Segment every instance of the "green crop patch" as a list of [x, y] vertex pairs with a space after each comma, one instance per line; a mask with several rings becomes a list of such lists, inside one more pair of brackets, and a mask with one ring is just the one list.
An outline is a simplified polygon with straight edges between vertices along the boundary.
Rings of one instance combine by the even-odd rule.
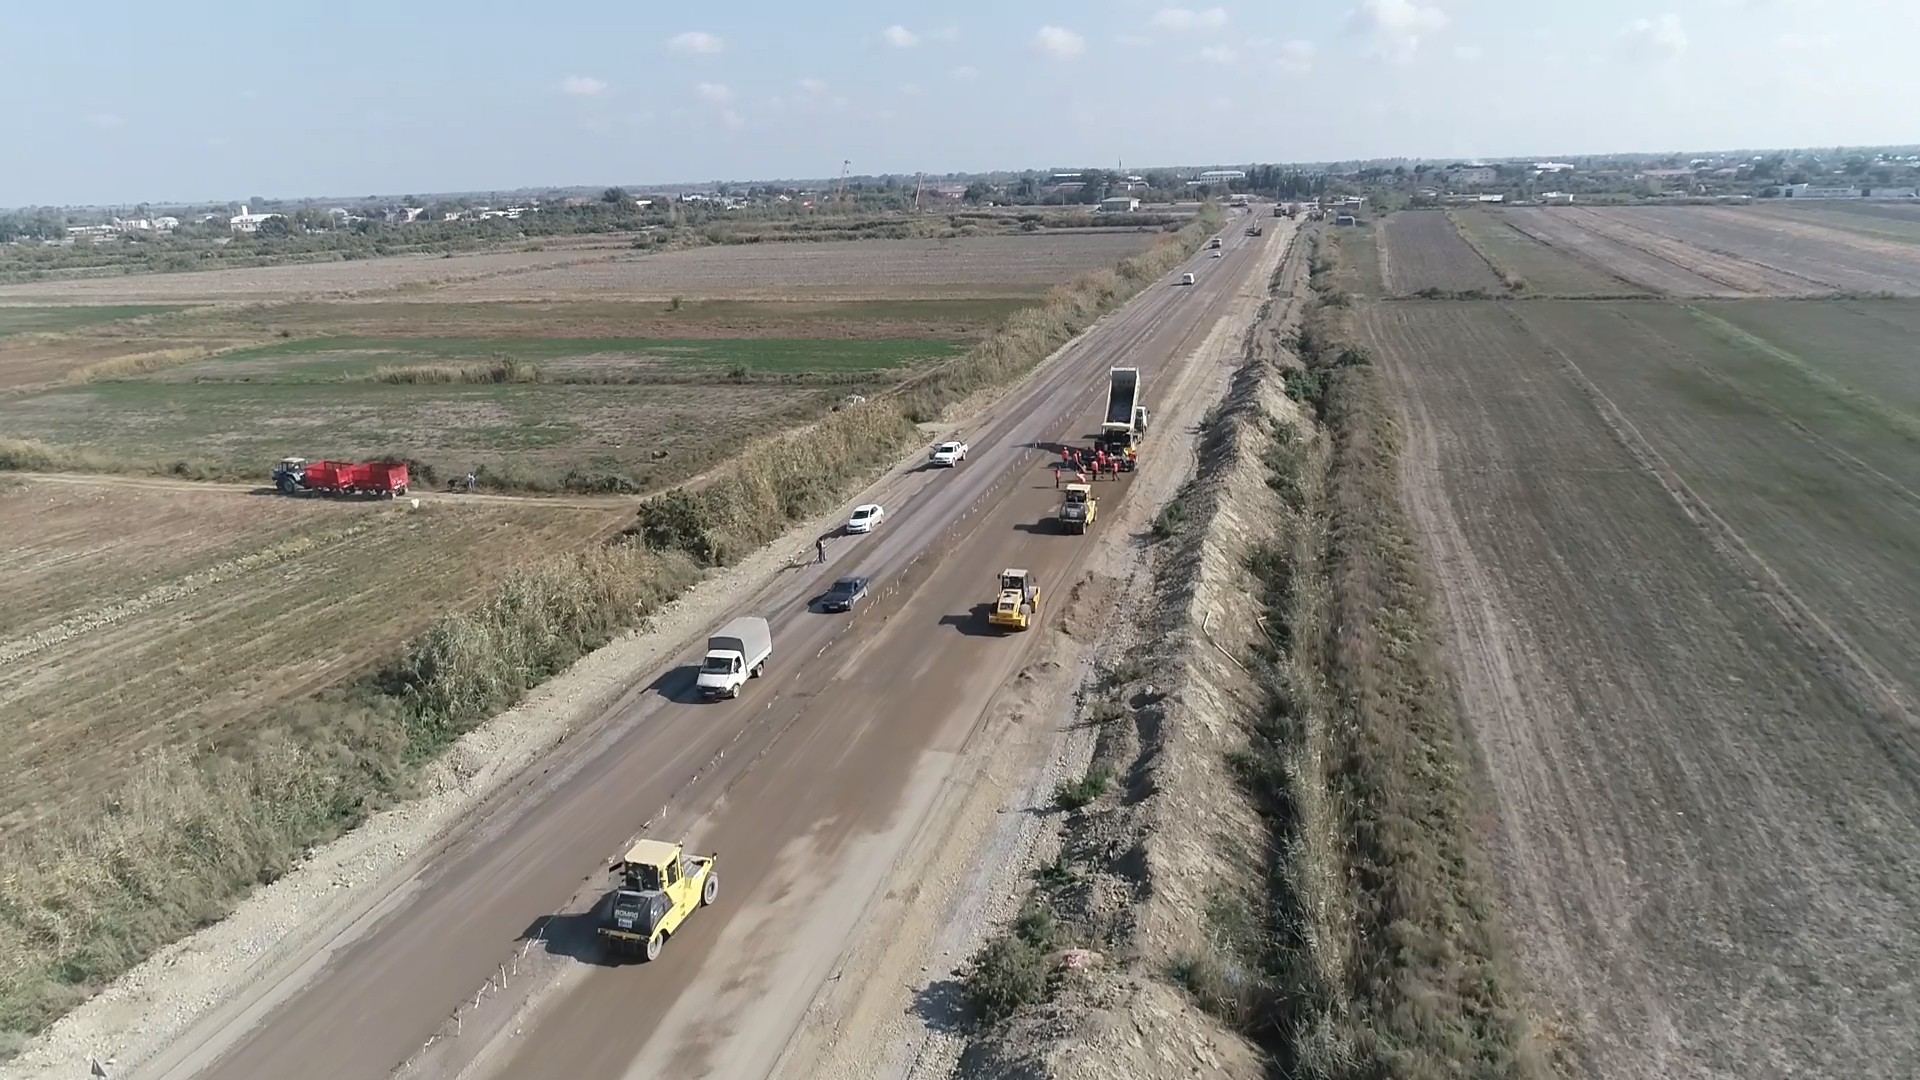
[[0, 337], [23, 333], [59, 333], [142, 316], [172, 312], [180, 309], [180, 305], [82, 305], [78, 306], [0, 306]]

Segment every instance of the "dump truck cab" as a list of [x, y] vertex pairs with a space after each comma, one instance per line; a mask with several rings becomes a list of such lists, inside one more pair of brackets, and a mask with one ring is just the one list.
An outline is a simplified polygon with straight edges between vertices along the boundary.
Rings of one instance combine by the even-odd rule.
[[1084, 533], [1086, 529], [1096, 518], [1098, 501], [1092, 496], [1092, 490], [1089, 484], [1074, 483], [1067, 485], [1057, 516], [1063, 530], [1074, 533]]
[[1026, 569], [1006, 569], [1001, 572], [999, 580], [1000, 589], [989, 617], [989, 624], [1002, 628], [1026, 630], [1039, 612], [1040, 595], [1038, 587]]
[[687, 855], [680, 844], [644, 839], [635, 842], [623, 858], [609, 868], [617, 877], [617, 886], [608, 901], [598, 934], [615, 952], [656, 960], [664, 944], [695, 908], [711, 904], [717, 899], [716, 853], [703, 856]]

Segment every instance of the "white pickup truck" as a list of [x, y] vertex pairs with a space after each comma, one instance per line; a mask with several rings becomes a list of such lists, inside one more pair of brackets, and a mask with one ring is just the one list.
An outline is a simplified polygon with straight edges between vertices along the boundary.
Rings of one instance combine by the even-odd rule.
[[947, 467], [955, 467], [966, 459], [970, 447], [966, 442], [948, 441], [936, 445], [930, 453], [929, 464]]
[[770, 628], [766, 619], [757, 617], [740, 617], [730, 621], [709, 638], [708, 647], [696, 681], [701, 694], [708, 699], [737, 697], [747, 678], [760, 676], [771, 654]]

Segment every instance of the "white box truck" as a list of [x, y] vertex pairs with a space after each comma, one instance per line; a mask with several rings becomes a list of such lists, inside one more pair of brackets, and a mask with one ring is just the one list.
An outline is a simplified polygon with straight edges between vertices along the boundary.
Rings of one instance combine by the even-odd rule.
[[766, 619], [758, 617], [740, 617], [730, 621], [709, 638], [707, 650], [697, 678], [697, 685], [702, 695], [709, 699], [737, 697], [747, 678], [760, 676], [771, 653], [770, 627]]

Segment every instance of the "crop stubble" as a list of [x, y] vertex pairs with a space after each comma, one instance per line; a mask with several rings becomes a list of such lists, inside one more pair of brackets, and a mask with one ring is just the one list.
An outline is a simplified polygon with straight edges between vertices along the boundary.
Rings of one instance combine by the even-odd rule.
[[1447, 293], [1476, 290], [1492, 296], [1504, 292], [1504, 284], [1474, 249], [1461, 238], [1447, 214], [1435, 211], [1411, 211], [1392, 214], [1380, 225], [1380, 242], [1388, 253], [1382, 261], [1387, 270], [1387, 289], [1402, 296], [1433, 288]]
[[0, 803], [0, 836], [64, 808], [82, 806], [116, 789], [152, 755], [189, 747], [216, 751], [227, 739], [258, 737], [250, 726], [268, 707], [334, 683], [480, 591], [517, 562], [548, 551], [572, 548], [625, 522], [626, 509], [484, 504], [407, 509], [404, 504], [295, 500], [216, 489], [199, 491], [0, 478], [0, 672], [0, 712], [12, 718], [0, 763], [9, 780]]
[[[1813, 506], [1893, 502], [1879, 480], [1835, 459], [1747, 398], [1724, 396], [1719, 413], [1671, 387], [1692, 361], [1676, 354], [1672, 328], [1609, 327], [1604, 316], [1517, 304], [1375, 305], [1362, 329], [1400, 392], [1409, 426], [1403, 479], [1445, 596], [1459, 694], [1492, 794], [1491, 834], [1524, 965], [1552, 1004], [1577, 1070], [1593, 1076], [1900, 1075], [1920, 1051], [1920, 1008], [1910, 990], [1920, 956], [1920, 883], [1909, 854], [1920, 841], [1920, 741], [1910, 719], [1862, 700], [1835, 671], [1844, 662], [1784, 619], [1774, 589], [1788, 587], [1875, 662], [1909, 661], [1891, 674], [1912, 694], [1914, 636], [1890, 625], [1869, 641], [1870, 611], [1842, 612], [1870, 588], [1822, 593], [1845, 557], [1872, 553], [1866, 540], [1827, 554], [1845, 527], [1808, 520]], [[1678, 473], [1779, 575], [1759, 579], [1648, 470], [1648, 453]], [[1754, 532], [1766, 509], [1733, 506], [1786, 467], [1773, 485], [1802, 501], [1771, 509], [1796, 520]], [[1910, 596], [1916, 571], [1885, 552], [1865, 572]], [[1894, 532], [1912, 529], [1910, 508], [1883, 508]]]

